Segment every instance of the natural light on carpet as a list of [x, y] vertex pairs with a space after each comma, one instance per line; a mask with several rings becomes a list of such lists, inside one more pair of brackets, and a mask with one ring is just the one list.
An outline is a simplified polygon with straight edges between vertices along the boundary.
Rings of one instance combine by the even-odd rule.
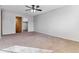
[[3, 51], [6, 51], [16, 53], [50, 53], [54, 51], [52, 50], [43, 49], [37, 48], [27, 47], [21, 46], [15, 45], [17, 46], [13, 46], [8, 48], [3, 49]]

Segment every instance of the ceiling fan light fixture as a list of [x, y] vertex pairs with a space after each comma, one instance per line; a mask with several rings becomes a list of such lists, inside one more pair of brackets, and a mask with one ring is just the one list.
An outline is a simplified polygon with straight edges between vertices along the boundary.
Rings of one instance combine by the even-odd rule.
[[[29, 8], [30, 12], [35, 13], [37, 11], [42, 11], [39, 7], [41, 6], [37, 5], [32, 5], [30, 6], [26, 5], [25, 7], [31, 8], [30, 9]], [[27, 9], [26, 11], [28, 11]]]
[[37, 11], [32, 9], [31, 12], [34, 13]]

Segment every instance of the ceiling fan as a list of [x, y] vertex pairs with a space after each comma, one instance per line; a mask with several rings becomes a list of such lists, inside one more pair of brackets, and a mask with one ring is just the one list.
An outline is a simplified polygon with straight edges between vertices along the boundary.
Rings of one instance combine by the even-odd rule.
[[41, 6], [37, 5], [30, 5], [32, 6], [25, 5], [25, 7], [29, 8], [31, 8], [24, 11], [29, 11], [29, 10], [34, 13], [36, 11], [42, 11], [42, 10], [38, 8]]

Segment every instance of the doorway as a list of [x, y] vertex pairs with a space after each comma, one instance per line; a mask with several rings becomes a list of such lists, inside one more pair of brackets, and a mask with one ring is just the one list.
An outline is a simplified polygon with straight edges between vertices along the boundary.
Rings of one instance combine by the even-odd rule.
[[23, 32], [26, 32], [24, 31], [28, 32], [28, 22], [23, 22], [22, 26], [23, 28]]
[[22, 31], [24, 32], [28, 32], [28, 18], [25, 18], [25, 16], [22, 20]]
[[21, 33], [22, 31], [22, 17], [16, 16], [16, 33]]

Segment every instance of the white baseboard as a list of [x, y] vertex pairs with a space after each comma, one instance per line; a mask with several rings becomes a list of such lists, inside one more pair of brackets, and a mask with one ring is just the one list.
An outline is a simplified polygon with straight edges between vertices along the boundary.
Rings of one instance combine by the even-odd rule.
[[75, 39], [74, 41], [74, 38], [67, 37], [57, 36], [46, 33], [41, 32], [37, 31], [34, 32], [37, 32], [45, 34], [56, 37], [65, 39], [73, 41], [79, 42], [79, 39]]
[[14, 33], [3, 33], [3, 35], [15, 34], [17, 33], [12, 32]]

